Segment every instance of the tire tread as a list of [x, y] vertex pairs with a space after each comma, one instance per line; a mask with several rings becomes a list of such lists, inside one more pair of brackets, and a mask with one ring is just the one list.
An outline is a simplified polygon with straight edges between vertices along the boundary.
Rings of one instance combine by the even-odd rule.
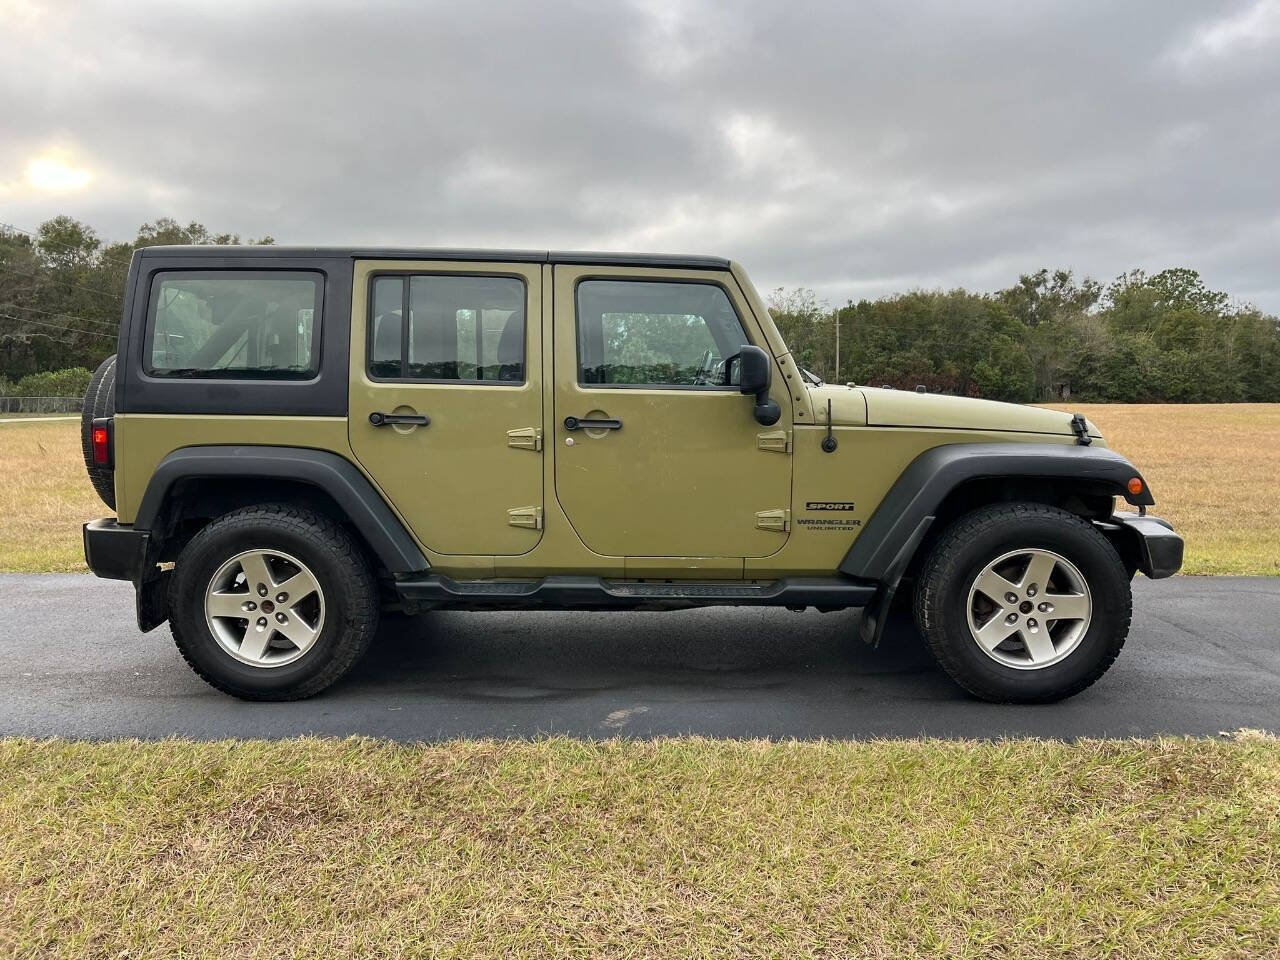
[[[377, 629], [379, 609], [376, 585], [363, 549], [341, 526], [324, 516], [291, 504], [263, 504], [238, 509], [210, 522], [188, 544], [183, 553], [198, 551], [204, 542], [229, 528], [267, 524], [279, 526], [308, 541], [319, 551], [337, 561], [340, 582], [337, 588], [345, 598], [351, 613], [331, 660], [318, 673], [290, 687], [262, 690], [233, 683], [208, 671], [191, 652], [192, 641], [184, 635], [175, 618], [170, 619], [171, 634], [180, 653], [195, 673], [215, 688], [244, 700], [257, 701], [294, 701], [309, 698], [330, 686], [347, 673], [365, 654]], [[174, 575], [170, 584], [170, 611], [178, 610], [183, 578]]]
[[96, 465], [93, 460], [92, 441], [92, 421], [97, 418], [113, 416], [114, 410], [117, 355], [113, 354], [101, 363], [91, 378], [83, 404], [81, 422], [82, 456], [89, 479], [96, 492], [106, 505], [114, 510], [116, 506], [114, 480], [114, 470]]
[[1013, 697], [1007, 691], [988, 682], [969, 669], [948, 640], [943, 621], [945, 614], [941, 598], [960, 564], [962, 551], [977, 537], [1012, 521], [1022, 523], [1034, 520], [1047, 520], [1075, 525], [1097, 540], [1111, 557], [1116, 577], [1128, 580], [1123, 564], [1110, 543], [1086, 520], [1065, 510], [1045, 504], [1026, 502], [996, 504], [979, 508], [959, 519], [946, 529], [929, 554], [917, 584], [915, 610], [917, 625], [930, 651], [944, 671], [959, 685], [974, 696], [993, 702], [1046, 703], [1070, 697], [1092, 685], [1107, 671], [1117, 658], [1128, 634], [1132, 617], [1132, 601], [1126, 588], [1123, 609], [1119, 611], [1111, 642], [1089, 672], [1069, 685], [1053, 692]]

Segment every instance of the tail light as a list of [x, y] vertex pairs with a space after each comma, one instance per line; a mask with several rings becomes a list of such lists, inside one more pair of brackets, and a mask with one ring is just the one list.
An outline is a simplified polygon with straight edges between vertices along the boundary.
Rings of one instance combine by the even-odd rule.
[[112, 468], [112, 431], [110, 418], [100, 418], [93, 421], [91, 431], [91, 441], [93, 462], [97, 466]]

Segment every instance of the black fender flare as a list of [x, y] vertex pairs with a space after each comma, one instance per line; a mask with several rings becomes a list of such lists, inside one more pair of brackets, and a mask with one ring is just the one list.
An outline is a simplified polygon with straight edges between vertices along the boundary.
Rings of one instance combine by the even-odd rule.
[[383, 565], [393, 574], [407, 574], [427, 570], [430, 565], [410, 533], [366, 476], [352, 462], [333, 452], [297, 447], [258, 445], [209, 445], [181, 448], [165, 456], [152, 474], [134, 521], [135, 529], [155, 530], [168, 492], [176, 481], [190, 479], [284, 479], [313, 485], [330, 496], [366, 541]]
[[841, 562], [839, 571], [849, 576], [881, 582], [893, 589], [947, 496], [965, 482], [978, 479], [1007, 477], [1013, 478], [1065, 480], [1125, 497], [1130, 504], [1144, 508], [1154, 502], [1144, 479], [1140, 495], [1128, 492], [1129, 479], [1142, 476], [1127, 458], [1108, 449], [1094, 446], [1020, 442], [1000, 443], [945, 444], [923, 452], [907, 466], [881, 502]]

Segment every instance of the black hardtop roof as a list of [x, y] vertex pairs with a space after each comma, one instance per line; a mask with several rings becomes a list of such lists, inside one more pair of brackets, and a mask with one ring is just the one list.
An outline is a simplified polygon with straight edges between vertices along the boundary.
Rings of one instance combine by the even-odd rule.
[[449, 248], [419, 248], [249, 245], [169, 245], [139, 248], [143, 257], [249, 258], [264, 257], [295, 259], [323, 259], [346, 258], [359, 259], [550, 263], [587, 265], [706, 269], [727, 269], [730, 263], [729, 259], [702, 255], [653, 254], [613, 252], [517, 250]]

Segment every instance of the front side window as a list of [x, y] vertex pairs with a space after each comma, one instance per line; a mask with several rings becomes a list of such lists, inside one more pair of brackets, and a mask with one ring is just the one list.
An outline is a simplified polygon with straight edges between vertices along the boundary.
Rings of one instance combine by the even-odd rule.
[[146, 352], [149, 375], [164, 377], [208, 377], [254, 379], [311, 379], [319, 369], [318, 333], [323, 281], [319, 274], [264, 271], [194, 271], [157, 274], [152, 286]]
[[373, 277], [370, 314], [369, 373], [373, 378], [519, 384], [525, 381], [525, 287], [520, 279], [505, 277], [425, 275], [382, 275]]
[[723, 387], [729, 383], [726, 360], [737, 354], [747, 341], [741, 322], [723, 288], [711, 283], [617, 280], [584, 280], [577, 287], [579, 382], [585, 385]]

